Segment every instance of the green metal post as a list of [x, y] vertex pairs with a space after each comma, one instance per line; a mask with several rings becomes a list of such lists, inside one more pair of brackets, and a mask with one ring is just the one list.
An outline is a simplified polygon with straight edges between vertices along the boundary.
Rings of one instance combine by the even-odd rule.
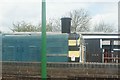
[[41, 78], [42, 76], [42, 80], [46, 80], [47, 76], [46, 63], [47, 63], [46, 56], [46, 0], [42, 0], [42, 53], [41, 66], [41, 72], [42, 70], [41, 74], [42, 72]]

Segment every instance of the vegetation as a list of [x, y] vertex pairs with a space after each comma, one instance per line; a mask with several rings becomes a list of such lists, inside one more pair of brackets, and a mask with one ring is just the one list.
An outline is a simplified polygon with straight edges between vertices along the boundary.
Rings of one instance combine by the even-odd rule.
[[105, 23], [102, 21], [101, 23], [100, 21], [98, 25], [97, 23], [94, 27], [93, 31], [96, 32], [114, 32], [115, 31], [114, 26], [115, 25]]
[[71, 27], [71, 31], [74, 32], [83, 32], [90, 31], [89, 24], [89, 20], [90, 22], [91, 18], [88, 13], [88, 11], [83, 10], [85, 9], [81, 9], [79, 10], [74, 10], [69, 13], [69, 17], [73, 18], [72, 19], [71, 23], [72, 23]]
[[[71, 18], [72, 18], [71, 25], [71, 32], [86, 32], [90, 31], [89, 32], [91, 31], [90, 28], [90, 23], [91, 25], [90, 20], [92, 19], [89, 14], [88, 11], [84, 10], [85, 9], [82, 9], [78, 10], [74, 10], [70, 12], [68, 12], [68, 15], [66, 13], [66, 16], [68, 16]], [[14, 23], [12, 28], [10, 29], [14, 32], [40, 32], [41, 30], [41, 24], [36, 25], [30, 24], [32, 23], [27, 23], [23, 21], [21, 22]], [[46, 31], [49, 32], [60, 32], [61, 30], [60, 19], [49, 19], [47, 22], [46, 27]], [[104, 21], [100, 22], [100, 23], [95, 25], [94, 27], [93, 25], [93, 29], [92, 31], [97, 32], [112, 32], [114, 31], [113, 27], [115, 27], [111, 24], [104, 23]]]
[[13, 27], [11, 30], [14, 32], [35, 32], [40, 31], [39, 27], [37, 27], [31, 24], [32, 23], [27, 23], [23, 21], [21, 22], [19, 22], [15, 24], [14, 22]]

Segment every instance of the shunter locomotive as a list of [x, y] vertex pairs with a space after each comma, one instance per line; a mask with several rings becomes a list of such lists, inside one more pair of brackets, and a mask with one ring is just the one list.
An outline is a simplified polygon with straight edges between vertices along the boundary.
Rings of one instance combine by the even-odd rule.
[[[39, 33], [25, 33], [27, 34], [21, 33], [16, 33], [12, 34], [2, 34], [2, 61], [9, 61], [32, 62], [40, 62], [41, 58], [41, 34]], [[83, 43], [81, 43], [81, 36], [77, 34], [70, 34], [62, 33], [64, 34], [58, 33], [47, 33], [47, 61], [50, 62], [81, 62], [83, 61], [82, 57], [83, 59], [84, 52], [82, 51], [83, 45]]]
[[[83, 40], [81, 35], [76, 33], [70, 33], [70, 29], [71, 19], [69, 18], [62, 18], [62, 33], [52, 33], [48, 32], [47, 35], [47, 61], [50, 62], [85, 62], [84, 57], [84, 40]], [[41, 33], [33, 33], [30, 32], [26, 33], [4, 33], [0, 36], [2, 43], [2, 61], [11, 62], [13, 61], [18, 62], [40, 62], [41, 60]]]

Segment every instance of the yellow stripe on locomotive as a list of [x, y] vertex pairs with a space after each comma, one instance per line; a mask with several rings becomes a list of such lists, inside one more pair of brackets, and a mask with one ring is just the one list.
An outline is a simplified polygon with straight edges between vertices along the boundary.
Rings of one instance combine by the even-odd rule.
[[80, 58], [80, 35], [78, 34], [73, 34], [75, 33], [71, 34], [70, 33], [68, 43], [69, 47], [69, 51], [68, 54], [69, 60], [70, 62], [74, 61], [75, 62], [79, 62]]
[[68, 42], [69, 44], [67, 45], [72, 46], [79, 46], [80, 44], [80, 38], [77, 40], [69, 40]]
[[80, 51], [69, 51], [68, 57], [80, 57]]
[[69, 40], [69, 46], [76, 46], [76, 40]]

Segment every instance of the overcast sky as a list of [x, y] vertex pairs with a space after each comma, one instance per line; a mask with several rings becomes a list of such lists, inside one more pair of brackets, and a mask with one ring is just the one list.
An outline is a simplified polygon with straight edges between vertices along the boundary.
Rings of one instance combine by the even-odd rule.
[[[46, 5], [47, 11], [47, 21], [50, 18], [60, 18], [70, 11], [77, 9], [81, 9], [82, 8], [88, 11], [92, 18], [91, 23], [92, 21], [92, 25], [93, 25], [98, 22], [103, 20], [104, 21], [107, 23], [114, 24], [116, 27], [117, 29], [118, 21], [118, 1], [120, 0], [45, 0], [47, 1]], [[10, 31], [9, 28], [12, 27], [12, 24], [18, 22], [23, 21], [31, 23], [36, 25], [41, 22], [41, 1], [43, 0], [0, 0], [0, 30], [6, 32]]]

